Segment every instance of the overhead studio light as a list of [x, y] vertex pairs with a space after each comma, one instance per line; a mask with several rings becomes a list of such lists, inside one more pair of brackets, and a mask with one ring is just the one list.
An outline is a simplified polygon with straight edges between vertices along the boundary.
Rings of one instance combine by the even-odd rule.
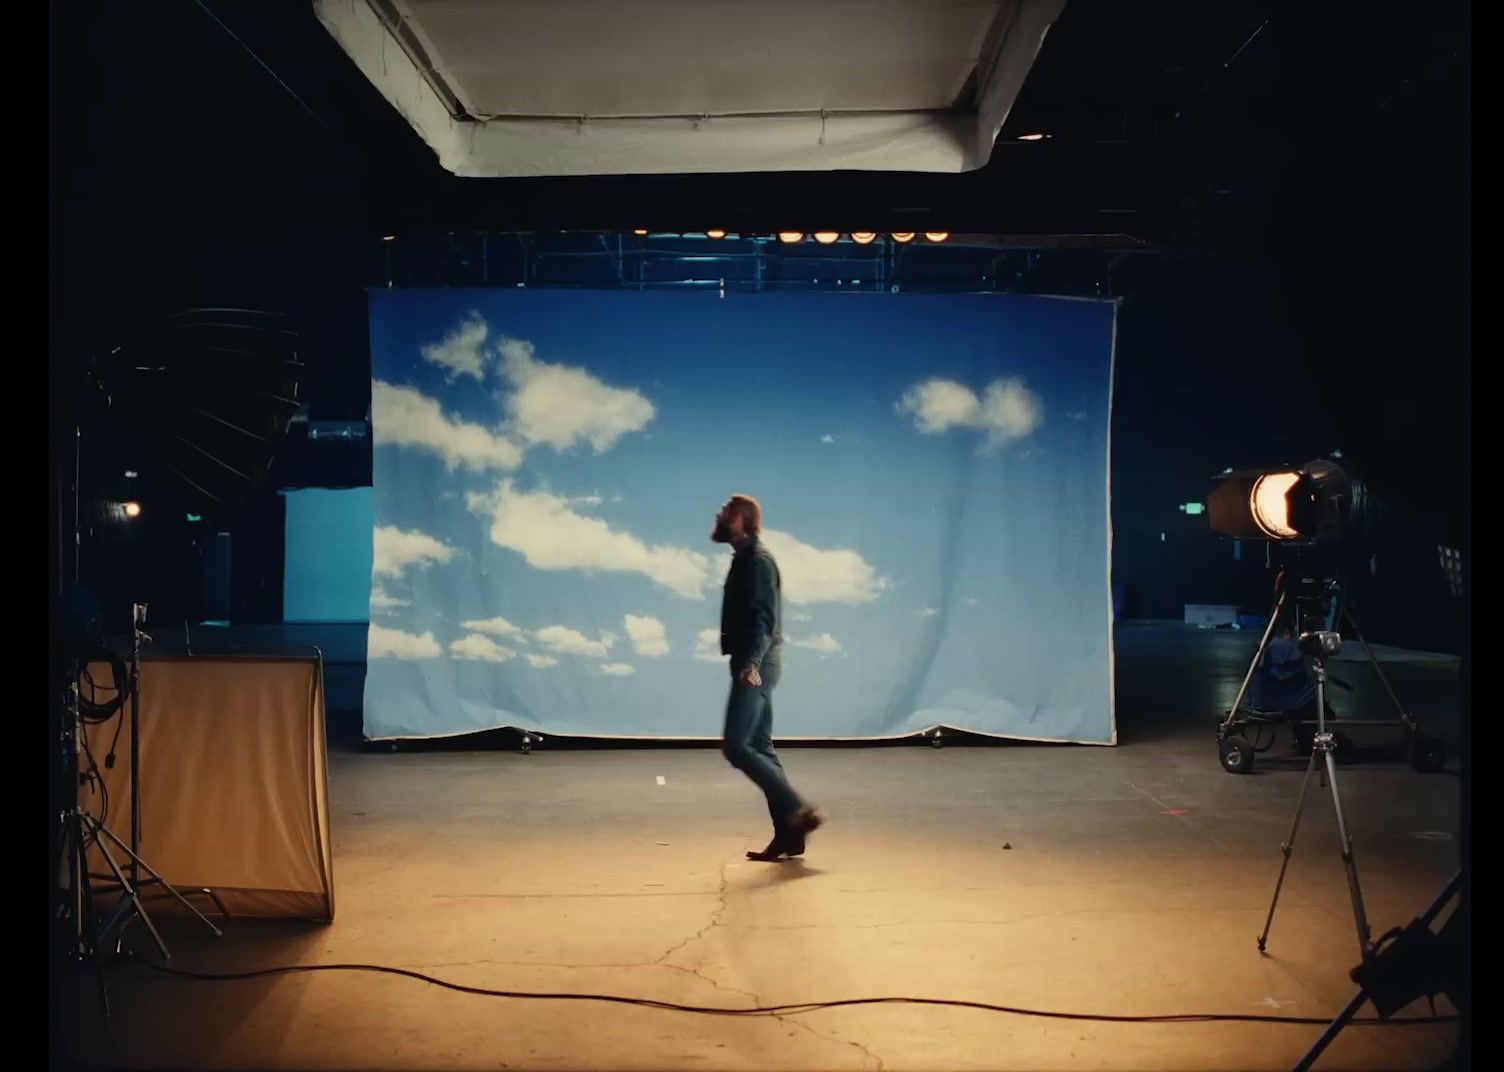
[[944, 243], [949, 237], [949, 232], [926, 232], [925, 236], [928, 241], [935, 243]]
[[141, 516], [142, 512], [142, 506], [137, 502], [132, 501], [122, 504], [122, 511], [127, 518], [131, 519], [135, 519]]
[[1019, 136], [1017, 140], [1024, 142], [1041, 142], [1050, 138], [1049, 134], [1035, 132]]
[[803, 241], [805, 235], [801, 232], [786, 231], [778, 232], [777, 236], [780, 242], [787, 244], [796, 244]]
[[852, 241], [860, 245], [866, 245], [872, 243], [878, 235], [874, 232], [851, 232]]
[[814, 232], [814, 237], [817, 242], [821, 244], [827, 245], [836, 243], [840, 237], [839, 232], [826, 231]]
[[726, 237], [727, 233], [725, 230], [715, 229], [717, 230], [707, 230], [705, 233], [708, 238], [713, 239], [722, 239]]
[[916, 233], [912, 232], [893, 232], [890, 236], [896, 243], [906, 243], [910, 242], [916, 237]]
[[645, 236], [649, 233], [647, 229], [634, 229], [632, 234], [639, 236]]
[[1342, 540], [1350, 518], [1354, 497], [1353, 482], [1342, 468], [1327, 459], [1319, 459], [1298, 467], [1269, 470], [1239, 470], [1222, 473], [1207, 501], [1210, 527], [1216, 532], [1235, 538], [1315, 545], [1332, 545]]

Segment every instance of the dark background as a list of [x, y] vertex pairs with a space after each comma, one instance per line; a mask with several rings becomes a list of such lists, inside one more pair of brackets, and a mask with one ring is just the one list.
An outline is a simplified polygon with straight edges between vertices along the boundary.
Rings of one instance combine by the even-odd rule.
[[[686, 278], [681, 242], [637, 239], [631, 229], [765, 233], [780, 229], [936, 230], [1003, 237], [1005, 249], [910, 248], [881, 281], [904, 289], [1007, 290], [1121, 297], [1113, 438], [1114, 576], [1124, 616], [1179, 619], [1185, 602], [1237, 602], [1250, 614], [1264, 609], [1271, 579], [1256, 545], [1234, 549], [1177, 506], [1204, 500], [1211, 476], [1228, 467], [1301, 461], [1339, 448], [1385, 504], [1377, 572], [1364, 591], [1365, 622], [1376, 640], [1457, 652], [1465, 618], [1437, 563], [1436, 545], [1467, 549], [1470, 347], [1468, 9], [1442, 2], [1395, 17], [1368, 6], [1072, 1], [1050, 35], [987, 168], [958, 176], [848, 173], [482, 180], [449, 177], [298, 1], [207, 0], [126, 5], [80, 0], [50, 6], [51, 326], [54, 467], [70, 465], [72, 402], [83, 363], [187, 306], [257, 306], [287, 313], [303, 333], [307, 408], [263, 493], [235, 521], [228, 564], [211, 531], [166, 508], [148, 510], [152, 523], [99, 534], [86, 554], [85, 577], [108, 607], [147, 593], [166, 617], [280, 618], [281, 527], [276, 487], [368, 483], [369, 440], [309, 439], [307, 429], [365, 420], [370, 396], [364, 288], [388, 285], [632, 285]], [[129, 452], [102, 439], [83, 450], [88, 490], [117, 495]], [[765, 286], [812, 287], [822, 264], [782, 253], [768, 262]], [[730, 241], [722, 277], [744, 280]], [[153, 506], [148, 473], [129, 492]], [[1052, 134], [1043, 144], [1015, 140], [1033, 130]]]

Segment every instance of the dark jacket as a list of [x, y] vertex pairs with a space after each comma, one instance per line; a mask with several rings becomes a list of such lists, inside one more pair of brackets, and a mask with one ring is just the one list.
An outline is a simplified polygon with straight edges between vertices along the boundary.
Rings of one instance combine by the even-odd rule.
[[749, 666], [759, 667], [765, 659], [777, 660], [782, 641], [781, 624], [781, 576], [775, 560], [759, 540], [754, 539], [735, 554], [725, 582], [721, 618], [721, 652], [731, 657], [731, 670], [739, 671]]

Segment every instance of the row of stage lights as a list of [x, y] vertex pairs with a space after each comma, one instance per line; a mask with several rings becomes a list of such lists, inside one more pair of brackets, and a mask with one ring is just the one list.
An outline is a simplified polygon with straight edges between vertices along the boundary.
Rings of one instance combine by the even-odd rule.
[[[814, 232], [808, 235], [803, 232], [786, 231], [777, 233], [777, 239], [784, 244], [799, 244], [808, 237], [823, 245], [836, 244], [842, 236], [841, 232], [830, 231]], [[869, 245], [881, 236], [876, 232], [852, 232], [848, 235], [856, 245]], [[914, 241], [920, 234], [915, 232], [892, 232], [887, 236], [896, 243], [903, 244]], [[950, 232], [923, 232], [923, 238], [930, 243], [943, 243], [949, 239]], [[706, 237], [714, 240], [725, 239], [729, 233], [719, 228], [702, 232]], [[398, 236], [394, 234], [381, 236], [383, 242], [394, 242]], [[646, 229], [634, 229], [633, 234], [637, 236], [647, 236], [650, 232]], [[759, 237], [754, 235], [746, 235], [742, 237]]]
[[[816, 242], [823, 245], [835, 244], [842, 236], [840, 232], [830, 231], [814, 232], [807, 236], [804, 232], [785, 231], [777, 233], [778, 241], [784, 244], [798, 244], [810, 237]], [[851, 232], [848, 236], [857, 245], [871, 245], [880, 235], [875, 232]], [[895, 232], [888, 235], [894, 242], [902, 244], [914, 241], [920, 234], [915, 232]], [[923, 238], [932, 243], [944, 243], [950, 236], [949, 232], [923, 232]], [[727, 237], [728, 231], [716, 229], [703, 232], [707, 238], [719, 240]], [[646, 237], [650, 232], [645, 229], [635, 229], [633, 234]]]

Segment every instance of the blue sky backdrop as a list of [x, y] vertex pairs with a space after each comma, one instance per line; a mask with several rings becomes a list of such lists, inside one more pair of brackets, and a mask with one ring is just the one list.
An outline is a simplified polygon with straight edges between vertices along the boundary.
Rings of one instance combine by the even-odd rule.
[[660, 737], [716, 737], [729, 676], [714, 640], [728, 551], [708, 541], [714, 514], [729, 493], [746, 492], [762, 501], [766, 541], [784, 576], [785, 677], [774, 699], [779, 737], [874, 737], [909, 733], [939, 724], [1011, 737], [1108, 743], [1113, 740], [1109, 594], [1108, 443], [1114, 303], [991, 295], [737, 295], [492, 289], [373, 291], [371, 319], [375, 453], [366, 731], [369, 738], [442, 736], [511, 725], [558, 733]]

